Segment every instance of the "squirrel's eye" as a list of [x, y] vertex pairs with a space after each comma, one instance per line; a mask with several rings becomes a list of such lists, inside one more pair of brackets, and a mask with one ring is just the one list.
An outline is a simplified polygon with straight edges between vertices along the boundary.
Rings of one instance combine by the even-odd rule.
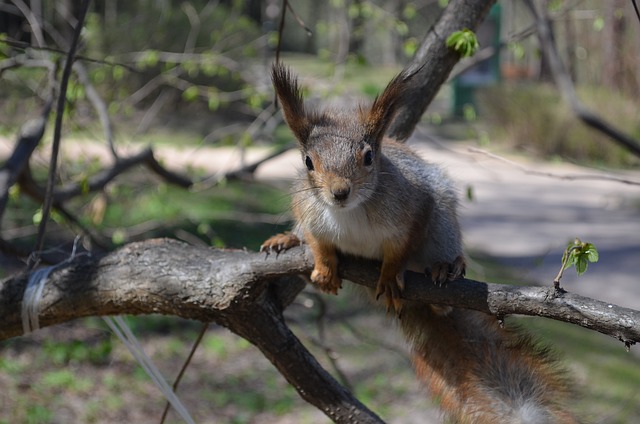
[[367, 150], [364, 156], [364, 165], [367, 166], [371, 166], [373, 162], [373, 151], [371, 150]]
[[305, 164], [308, 170], [310, 171], [314, 170], [314, 166], [313, 162], [309, 156], [306, 156], [305, 160]]

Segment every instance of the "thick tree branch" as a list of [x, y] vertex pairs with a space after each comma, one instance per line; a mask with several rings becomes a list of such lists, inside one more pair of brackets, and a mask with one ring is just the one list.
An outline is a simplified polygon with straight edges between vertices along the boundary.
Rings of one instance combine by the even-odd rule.
[[[244, 251], [216, 250], [193, 247], [180, 242], [162, 239], [130, 244], [102, 257], [80, 256], [51, 273], [43, 295], [40, 311], [40, 321], [44, 327], [83, 317], [101, 315], [158, 313], [205, 321], [229, 321], [237, 308], [248, 307], [257, 301], [271, 282], [281, 278], [310, 273], [314, 262], [305, 248], [294, 248], [278, 257]], [[542, 316], [579, 325], [630, 343], [640, 342], [640, 312], [570, 293], [558, 293], [551, 287], [521, 287], [485, 283], [466, 279], [441, 287], [435, 286], [421, 274], [409, 273], [403, 295], [405, 299], [472, 309], [499, 316], [514, 314]], [[0, 284], [0, 340], [22, 334], [20, 307], [28, 275], [11, 277]], [[373, 288], [378, 277], [379, 263], [348, 257], [341, 260], [340, 271], [343, 277], [358, 284]], [[293, 295], [285, 289], [277, 295], [290, 300]]]
[[412, 79], [414, 86], [410, 91], [417, 94], [409, 97], [388, 130], [388, 136], [398, 140], [406, 140], [413, 132], [415, 127], [419, 122], [424, 112], [435, 96], [460, 58], [458, 53], [446, 46], [445, 40], [452, 32], [464, 29], [475, 30], [496, 0], [451, 0], [436, 23], [429, 31], [411, 63], [405, 68], [411, 73], [417, 75]]

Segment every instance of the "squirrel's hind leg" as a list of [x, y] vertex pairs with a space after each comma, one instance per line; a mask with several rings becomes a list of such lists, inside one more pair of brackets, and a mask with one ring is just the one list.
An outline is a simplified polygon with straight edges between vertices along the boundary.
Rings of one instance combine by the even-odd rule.
[[466, 265], [464, 257], [461, 255], [456, 258], [452, 263], [439, 262], [432, 265], [431, 270], [431, 276], [433, 283], [441, 286], [447, 283], [461, 278], [465, 276]]
[[397, 316], [401, 316], [402, 306], [402, 302], [401, 295], [404, 288], [404, 272], [400, 271], [393, 279], [383, 279], [381, 276], [377, 283], [376, 290], [376, 301], [384, 294], [385, 296], [386, 307], [387, 313], [394, 309]]
[[400, 318], [403, 304], [401, 296], [404, 289], [404, 274], [406, 266], [406, 252], [409, 250], [392, 243], [388, 243], [383, 246], [384, 252], [380, 276], [376, 288], [376, 300], [380, 298], [383, 294], [385, 295], [387, 311], [395, 310], [397, 316]]

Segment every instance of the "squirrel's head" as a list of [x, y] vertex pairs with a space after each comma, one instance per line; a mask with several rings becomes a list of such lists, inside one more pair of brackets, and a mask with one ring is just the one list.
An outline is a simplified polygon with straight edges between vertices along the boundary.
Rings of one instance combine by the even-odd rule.
[[376, 187], [381, 157], [381, 143], [385, 133], [395, 114], [407, 87], [407, 79], [402, 73], [394, 78], [382, 93], [374, 101], [370, 107], [360, 107], [354, 111], [332, 110], [320, 112], [306, 109], [297, 79], [286, 67], [280, 64], [275, 64], [272, 69], [272, 81], [286, 121], [298, 142], [311, 186], [318, 191], [325, 202], [340, 208], [349, 208], [356, 205], [368, 197], [366, 192], [372, 192]]

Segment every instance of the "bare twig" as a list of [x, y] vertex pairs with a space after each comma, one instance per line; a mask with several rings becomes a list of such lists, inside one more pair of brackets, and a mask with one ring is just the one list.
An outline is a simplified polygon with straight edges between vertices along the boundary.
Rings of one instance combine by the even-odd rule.
[[600, 180], [617, 182], [632, 185], [640, 185], [640, 181], [633, 180], [608, 174], [560, 174], [548, 172], [544, 172], [528, 168], [523, 165], [500, 156], [475, 147], [469, 147], [468, 151], [472, 153], [476, 153], [484, 155], [493, 159], [498, 160], [516, 168], [526, 174], [565, 180]]
[[308, 36], [312, 36], [313, 35], [313, 31], [309, 28], [296, 12], [288, 1], [285, 2], [287, 8], [300, 27], [304, 29]]
[[[193, 344], [191, 349], [176, 378], [172, 386], [174, 392], [177, 392], [178, 387], [184, 374], [192, 359], [197, 349], [201, 342], [209, 327], [209, 323], [204, 323], [196, 339]], [[165, 422], [168, 412], [171, 406], [171, 402], [167, 401], [160, 422], [162, 424]]]
[[[14, 48], [23, 50], [24, 51], [30, 49], [38, 51], [48, 52], [67, 55], [68, 51], [56, 48], [45, 46], [32, 46], [28, 43], [27, 43], [6, 37], [2, 41], [6, 44]], [[139, 73], [139, 70], [129, 64], [94, 58], [81, 55], [76, 55], [76, 60], [81, 60], [85, 62], [95, 63], [110, 66], [120, 66], [131, 72]]]
[[63, 71], [60, 88], [58, 95], [58, 100], [56, 112], [56, 116], [49, 173], [44, 204], [42, 208], [42, 218], [39, 227], [38, 236], [34, 248], [33, 257], [29, 264], [31, 268], [37, 264], [38, 255], [44, 244], [45, 234], [51, 208], [53, 204], [53, 193], [57, 168], [57, 161], [59, 152], [61, 137], [61, 131], [64, 109], [66, 101], [66, 94], [68, 83], [75, 58], [75, 54], [79, 41], [81, 32], [90, 1], [91, 0], [83, 0], [81, 6], [77, 24], [74, 30], [73, 36], [71, 44]]
[[118, 155], [115, 149], [113, 137], [113, 130], [107, 107], [101, 96], [94, 87], [90, 80], [85, 67], [82, 63], [76, 62], [73, 66], [79, 81], [83, 84], [87, 98], [90, 102], [98, 115], [99, 119], [101, 123], [108, 146], [114, 159], [118, 160]]
[[[119, 175], [133, 167], [139, 165], [145, 165], [152, 171], [161, 177], [167, 182], [185, 188], [189, 188], [194, 182], [188, 178], [168, 170], [163, 167], [155, 158], [151, 148], [147, 148], [139, 153], [119, 160], [113, 166], [102, 171], [90, 178], [84, 183], [69, 183], [55, 190], [52, 194], [52, 200], [56, 203], [62, 203], [80, 195], [101, 190], [109, 183]], [[36, 198], [44, 198], [44, 192], [35, 181], [30, 173], [24, 171], [19, 181], [24, 192]]]
[[[288, 0], [282, 0], [281, 11], [280, 18], [278, 28], [278, 39], [275, 52], [275, 62], [276, 64], [280, 63], [280, 55], [285, 24], [286, 14], [288, 4]], [[275, 102], [277, 105], [277, 98]]]
[[13, 0], [14, 5], [16, 6], [27, 20], [29, 24], [30, 28], [38, 47], [43, 47], [45, 43], [40, 22], [31, 9], [23, 0]]

